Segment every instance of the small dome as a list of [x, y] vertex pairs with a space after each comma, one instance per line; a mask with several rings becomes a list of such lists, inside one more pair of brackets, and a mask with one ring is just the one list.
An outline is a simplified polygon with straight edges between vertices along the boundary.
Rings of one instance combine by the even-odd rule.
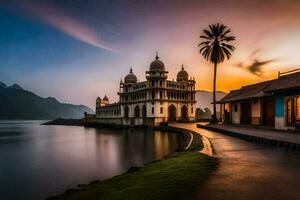
[[137, 83], [137, 79], [136, 75], [132, 72], [132, 68], [130, 68], [130, 73], [126, 76], [124, 80], [125, 80], [125, 83]]
[[108, 97], [105, 95], [103, 99], [105, 101], [109, 101]]
[[177, 75], [177, 79], [178, 83], [180, 81], [188, 81], [188, 76], [189, 78], [188, 74], [184, 69], [183, 64], [182, 67], [181, 72], [180, 70]]
[[101, 103], [102, 99], [98, 96], [96, 100], [96, 103], [99, 104]]
[[159, 60], [158, 54], [157, 54], [154, 61], [150, 64], [150, 71], [165, 71], [165, 67], [163, 62]]

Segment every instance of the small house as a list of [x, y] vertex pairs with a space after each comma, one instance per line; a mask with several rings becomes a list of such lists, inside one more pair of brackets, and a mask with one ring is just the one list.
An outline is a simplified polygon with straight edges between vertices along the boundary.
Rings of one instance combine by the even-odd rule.
[[274, 127], [276, 129], [286, 130], [290, 129], [294, 130], [298, 127], [300, 127], [300, 69], [278, 74], [278, 78], [271, 80], [250, 85], [244, 86], [237, 90], [232, 91], [218, 102], [221, 108], [221, 120], [223, 123], [240, 124]]

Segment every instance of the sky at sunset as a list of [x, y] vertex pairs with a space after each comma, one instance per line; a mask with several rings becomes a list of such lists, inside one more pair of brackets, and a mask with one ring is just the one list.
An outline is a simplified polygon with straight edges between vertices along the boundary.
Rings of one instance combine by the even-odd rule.
[[97, 0], [44, 0], [34, 1], [2, 0], [0, 4], [0, 81], [10, 85], [15, 83], [44, 97], [53, 96], [60, 101], [78, 104], [84, 104], [94, 108], [95, 97], [107, 95], [112, 101], [117, 101], [117, 93], [120, 80], [128, 73], [131, 65], [140, 82], [145, 80], [145, 73], [154, 57], [157, 50], [169, 73], [169, 79], [173, 80], [183, 64], [190, 75], [195, 77], [197, 84], [197, 89], [212, 90], [212, 65], [203, 59], [199, 54], [197, 45], [200, 41], [199, 36], [204, 28], [213, 23], [220, 22], [228, 26], [236, 37], [234, 44], [236, 48], [231, 59], [225, 62], [219, 66], [217, 88], [226, 92], [246, 84], [257, 82], [277, 77], [278, 71], [285, 71], [300, 67], [300, 1], [294, 0], [251, 0], [247, 1], [235, 0], [193, 0], [189, 1], [179, 0], [154, 0], [150, 1], [109, 0], [105, 1]]

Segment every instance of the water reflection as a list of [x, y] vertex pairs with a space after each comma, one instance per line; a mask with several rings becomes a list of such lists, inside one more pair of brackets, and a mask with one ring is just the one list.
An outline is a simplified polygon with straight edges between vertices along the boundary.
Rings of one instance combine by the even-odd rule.
[[179, 136], [177, 134], [157, 131], [145, 130], [115, 130], [65, 126], [40, 126], [38, 121], [0, 121], [0, 189], [1, 199], [42, 199], [48, 196], [63, 192], [67, 188], [73, 187], [80, 183], [87, 183], [93, 180], [98, 179], [102, 180], [124, 172], [131, 166], [141, 166], [151, 161], [160, 159], [169, 154], [175, 151], [178, 147]]

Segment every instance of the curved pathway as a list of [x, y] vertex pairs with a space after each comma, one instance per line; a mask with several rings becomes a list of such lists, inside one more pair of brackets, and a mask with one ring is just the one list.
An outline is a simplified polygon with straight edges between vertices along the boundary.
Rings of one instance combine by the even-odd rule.
[[289, 151], [271, 146], [260, 144], [252, 143], [233, 137], [223, 135], [219, 133], [202, 129], [196, 127], [196, 123], [176, 123], [168, 125], [194, 131], [208, 138], [211, 142], [215, 152], [220, 161], [219, 168], [213, 174], [206, 184], [200, 188], [197, 197], [202, 200], [224, 200], [228, 199], [249, 200], [256, 200], [267, 199], [277, 200], [286, 199], [293, 200], [300, 199], [300, 155], [299, 151]]

